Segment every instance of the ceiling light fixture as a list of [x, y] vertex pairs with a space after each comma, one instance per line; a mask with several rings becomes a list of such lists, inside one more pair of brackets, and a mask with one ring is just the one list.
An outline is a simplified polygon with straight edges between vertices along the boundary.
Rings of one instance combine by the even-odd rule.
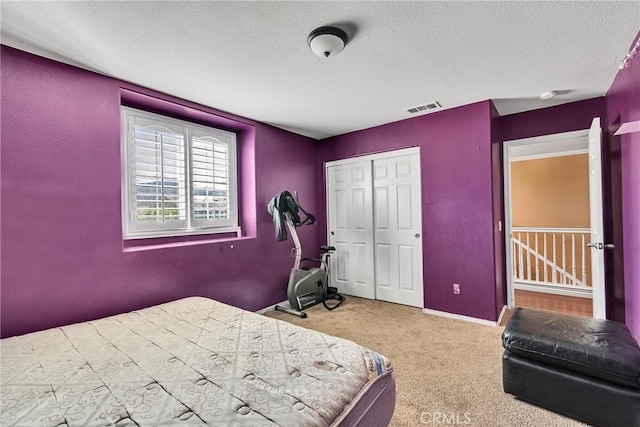
[[330, 26], [324, 26], [316, 29], [311, 32], [308, 37], [308, 44], [312, 51], [318, 56], [327, 58], [336, 55], [344, 49], [348, 38], [346, 33], [339, 28]]
[[546, 91], [541, 94], [540, 97], [541, 100], [547, 100], [553, 98], [557, 95], [557, 92], [555, 91]]

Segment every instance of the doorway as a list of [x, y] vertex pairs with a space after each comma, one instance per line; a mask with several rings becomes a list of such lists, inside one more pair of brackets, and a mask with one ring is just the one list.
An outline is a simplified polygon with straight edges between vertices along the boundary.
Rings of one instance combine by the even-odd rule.
[[327, 215], [328, 244], [336, 247], [336, 252], [331, 258], [331, 280], [344, 294], [420, 307], [424, 307], [423, 282], [422, 246], [421, 181], [419, 147], [330, 162], [326, 163]]
[[602, 206], [599, 119], [594, 119], [592, 129], [505, 142], [504, 149], [507, 276], [507, 307], [525, 306], [601, 318], [605, 318], [602, 229]]

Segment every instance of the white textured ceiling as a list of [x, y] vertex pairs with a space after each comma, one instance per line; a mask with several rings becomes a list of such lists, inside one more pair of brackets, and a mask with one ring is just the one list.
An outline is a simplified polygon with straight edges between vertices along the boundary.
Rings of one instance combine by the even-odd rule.
[[[492, 98], [501, 115], [604, 95], [640, 26], [640, 2], [558, 2], [554, 1], [510, 2], [314, 2], [255, 1], [235, 2], [201, 1], [147, 1], [19, 2], [1, 1], [2, 43], [262, 122], [318, 139], [412, 117], [405, 109], [438, 100], [444, 109]], [[343, 53], [328, 59], [316, 57], [307, 47], [307, 34], [322, 25], [338, 25], [351, 36]], [[539, 94], [552, 89], [561, 92], [554, 100], [540, 101]]]

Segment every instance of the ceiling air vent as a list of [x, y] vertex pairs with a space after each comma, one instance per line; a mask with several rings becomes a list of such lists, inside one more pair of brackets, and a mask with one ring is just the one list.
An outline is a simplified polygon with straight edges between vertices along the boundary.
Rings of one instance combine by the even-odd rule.
[[415, 113], [427, 111], [436, 109], [441, 107], [440, 103], [436, 101], [437, 102], [434, 102], [418, 106], [409, 108], [407, 110], [408, 112], [413, 114]]

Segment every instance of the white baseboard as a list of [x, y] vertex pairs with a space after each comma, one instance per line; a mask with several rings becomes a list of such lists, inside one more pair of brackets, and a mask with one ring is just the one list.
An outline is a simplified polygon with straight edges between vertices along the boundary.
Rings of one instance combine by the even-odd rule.
[[444, 317], [456, 319], [484, 325], [496, 327], [500, 323], [498, 322], [462, 315], [441, 311], [423, 308], [423, 313], [428, 314]]
[[558, 295], [591, 299], [592, 297], [592, 289], [581, 287], [572, 287], [568, 285], [547, 284], [516, 282], [513, 285], [514, 289], [522, 290], [524, 291], [539, 292]]
[[276, 305], [279, 305], [285, 307], [290, 308], [290, 305], [288, 301], [282, 301], [282, 302], [272, 305], [256, 311], [257, 314], [263, 314], [267, 312], [267, 311], [274, 310]]

